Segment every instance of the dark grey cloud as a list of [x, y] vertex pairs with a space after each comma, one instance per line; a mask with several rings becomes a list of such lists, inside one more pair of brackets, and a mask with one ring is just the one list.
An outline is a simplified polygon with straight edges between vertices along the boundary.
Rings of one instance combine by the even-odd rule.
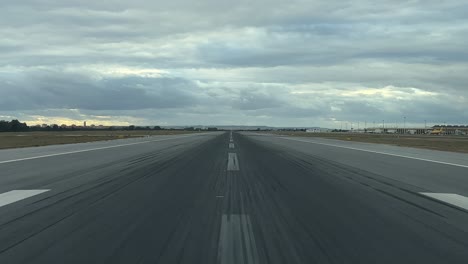
[[137, 77], [136, 76], [92, 79], [87, 75], [66, 73], [58, 71], [38, 71], [21, 75], [11, 79], [4, 76], [0, 91], [0, 110], [25, 110], [51, 108], [98, 110], [127, 110], [152, 108], [156, 109], [163, 108], [183, 108], [197, 104], [196, 86], [190, 81], [179, 78], [159, 78]]

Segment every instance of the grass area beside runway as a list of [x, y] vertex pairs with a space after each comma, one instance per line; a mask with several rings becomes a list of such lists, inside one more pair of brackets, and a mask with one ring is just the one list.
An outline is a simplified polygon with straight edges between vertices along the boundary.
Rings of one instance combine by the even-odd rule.
[[468, 137], [462, 136], [441, 136], [419, 135], [407, 135], [383, 134], [369, 134], [347, 133], [312, 133], [302, 132], [280, 131], [273, 132], [268, 132], [276, 135], [280, 135], [300, 137], [316, 137], [334, 139], [348, 141], [352, 141], [369, 143], [385, 144], [406, 147], [411, 147], [435, 150], [457, 152], [464, 153], [468, 153]]
[[195, 131], [167, 130], [137, 130], [133, 131], [78, 131], [48, 132], [6, 132], [0, 133], [0, 149], [15, 148], [30, 147], [51, 145], [79, 143], [101, 141], [131, 138], [164, 135], [174, 135], [194, 133], [200, 133]]

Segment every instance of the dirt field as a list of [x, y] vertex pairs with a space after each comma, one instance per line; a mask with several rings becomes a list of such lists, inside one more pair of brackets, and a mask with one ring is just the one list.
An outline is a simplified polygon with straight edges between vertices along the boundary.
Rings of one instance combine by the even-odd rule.
[[166, 130], [137, 130], [135, 131], [78, 131], [56, 132], [37, 132], [15, 133], [12, 132], [0, 133], [0, 149], [12, 148], [29, 147], [51, 145], [61, 144], [78, 143], [98, 141], [111, 140], [136, 137], [141, 137], [157, 135], [172, 135], [192, 133], [197, 133], [199, 132]]
[[352, 141], [372, 143], [385, 144], [400, 146], [420, 148], [455, 152], [468, 153], [468, 137], [456, 136], [440, 136], [418, 135], [404, 135], [406, 136], [387, 134], [364, 134], [342, 133], [317, 133], [295, 132], [288, 132], [269, 132], [274, 134], [283, 135], [303, 137], [317, 137], [334, 139]]

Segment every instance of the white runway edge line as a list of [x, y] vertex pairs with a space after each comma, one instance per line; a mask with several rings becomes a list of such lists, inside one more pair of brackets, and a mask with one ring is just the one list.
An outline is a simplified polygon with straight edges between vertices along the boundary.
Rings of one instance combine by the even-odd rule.
[[153, 142], [163, 141], [175, 139], [185, 138], [191, 136], [183, 136], [179, 137], [169, 138], [153, 140], [139, 142], [123, 144], [119, 145], [110, 146], [94, 148], [89, 149], [79, 150], [67, 152], [57, 153], [45, 155], [31, 157], [16, 159], [12, 160], [0, 161], [0, 164], [10, 163], [14, 162], [44, 158], [56, 156], [72, 154], [86, 152], [99, 150], [115, 148], [133, 145], [135, 145]]
[[223, 264], [255, 264], [259, 263], [259, 258], [249, 215], [241, 214], [230, 214], [232, 215], [223, 214], [222, 216], [218, 250], [218, 263]]
[[348, 147], [330, 144], [316, 142], [303, 140], [294, 139], [282, 137], [278, 137], [282, 139], [295, 141], [308, 143], [322, 145], [353, 150], [366, 152], [385, 155], [411, 159], [429, 162], [441, 164], [446, 165], [455, 166], [464, 168], [468, 168], [468, 165], [464, 165], [460, 164], [446, 162], [414, 157], [408, 156], [389, 153], [376, 151], [361, 149], [352, 147]]
[[421, 192], [423, 195], [439, 200], [456, 206], [462, 208], [466, 210], [468, 210], [468, 197], [463, 196], [461, 195], [449, 193], [433, 193]]
[[43, 190], [14, 190], [4, 193], [0, 194], [0, 207], [19, 201], [42, 193], [50, 191], [51, 190], [45, 189]]
[[228, 153], [228, 161], [227, 170], [230, 171], [238, 171], [239, 169], [239, 165], [236, 153]]

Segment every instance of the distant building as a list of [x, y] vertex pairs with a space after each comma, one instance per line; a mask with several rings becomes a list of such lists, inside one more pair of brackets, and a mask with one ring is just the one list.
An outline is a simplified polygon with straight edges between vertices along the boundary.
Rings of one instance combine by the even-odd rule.
[[397, 131], [398, 134], [412, 134], [410, 135], [419, 134], [429, 134], [432, 129], [428, 128], [398, 128]]
[[85, 121], [84, 120], [83, 127], [87, 127], [87, 122]]
[[436, 135], [468, 135], [468, 126], [457, 126], [449, 125], [445, 126], [435, 125], [431, 130], [431, 134]]
[[378, 128], [367, 128], [366, 131], [368, 133], [375, 133], [379, 134], [381, 133], [396, 134], [419, 135], [426, 135], [424, 134], [431, 135], [468, 135], [468, 126], [441, 126], [437, 125], [433, 127], [421, 128], [407, 127], [409, 128], [384, 128], [386, 129]]
[[310, 133], [323, 133], [330, 132], [330, 130], [325, 128], [310, 128], [305, 130], [307, 131], [305, 132]]

